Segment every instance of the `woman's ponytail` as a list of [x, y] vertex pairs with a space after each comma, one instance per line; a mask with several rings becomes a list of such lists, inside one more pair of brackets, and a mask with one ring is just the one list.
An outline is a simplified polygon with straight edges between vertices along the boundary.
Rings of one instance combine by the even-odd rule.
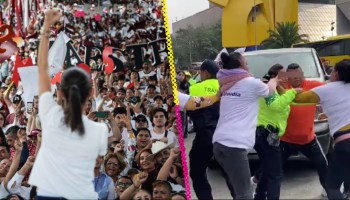
[[84, 125], [82, 119], [82, 100], [80, 92], [78, 86], [74, 84], [69, 88], [69, 92], [67, 101], [64, 109], [65, 111], [65, 123], [70, 127], [72, 131], [76, 131], [81, 135], [83, 135], [85, 130], [84, 129]]
[[229, 54], [225, 52], [224, 52], [220, 55], [223, 66], [223, 69], [234, 69], [238, 68], [242, 66], [241, 61], [241, 59], [242, 55], [240, 53], [236, 52], [234, 52]]

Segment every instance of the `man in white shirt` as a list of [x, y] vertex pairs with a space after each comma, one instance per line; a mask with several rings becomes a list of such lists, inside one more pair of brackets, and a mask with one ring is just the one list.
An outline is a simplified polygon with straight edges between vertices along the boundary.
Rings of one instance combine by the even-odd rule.
[[149, 80], [147, 79], [151, 76], [157, 75], [156, 74], [155, 72], [151, 70], [152, 66], [151, 62], [149, 60], [145, 60], [143, 64], [143, 69], [139, 72], [139, 76], [141, 80], [143, 78]]
[[151, 121], [153, 126], [153, 130], [151, 132], [151, 138], [154, 139], [163, 141], [164, 143], [171, 144], [174, 142], [177, 142], [177, 138], [175, 134], [173, 132], [166, 130], [166, 126], [168, 122], [168, 113], [162, 108], [155, 108], [152, 113], [151, 117]]

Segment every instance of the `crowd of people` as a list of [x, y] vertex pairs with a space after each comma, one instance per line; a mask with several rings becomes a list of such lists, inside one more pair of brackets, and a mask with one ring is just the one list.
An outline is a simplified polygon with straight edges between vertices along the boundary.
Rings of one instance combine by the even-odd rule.
[[[283, 177], [283, 167], [291, 155], [300, 152], [308, 158], [317, 170], [321, 185], [329, 199], [344, 199], [349, 197], [349, 148], [345, 145], [349, 144], [349, 109], [348, 96], [341, 96], [349, 87], [349, 75], [350, 65], [349, 60], [344, 60], [336, 65], [330, 75], [330, 83], [308, 80], [303, 75], [302, 67], [295, 63], [285, 66], [278, 64], [271, 67], [262, 80], [256, 79], [250, 74], [247, 62], [242, 54], [235, 52], [227, 53], [221, 53], [219, 63], [207, 60], [192, 74], [186, 71], [178, 71], [178, 88], [182, 95], [187, 94], [194, 97], [219, 97], [218, 102], [214, 102], [207, 107], [193, 111], [182, 110], [185, 128], [188, 116], [193, 123], [194, 132], [196, 132], [189, 155], [190, 171], [194, 191], [199, 199], [213, 199], [211, 188], [206, 175], [206, 170], [213, 160], [217, 162], [224, 172], [227, 185], [234, 199], [279, 199], [281, 185]], [[324, 113], [317, 117], [328, 117], [331, 135], [334, 140], [334, 150], [327, 158], [318, 141], [313, 128], [318, 104], [322, 106]], [[259, 157], [260, 166], [251, 177], [248, 154], [251, 149], [255, 149]], [[201, 82], [194, 81], [194, 76], [200, 75]], [[345, 190], [340, 192], [341, 184]], [[180, 98], [180, 103], [187, 98]], [[282, 75], [287, 73], [291, 76]]]
[[[70, 199], [93, 196], [92, 190], [98, 194], [98, 199], [186, 199], [182, 161], [179, 151], [178, 130], [176, 124], [176, 114], [168, 61], [165, 54], [161, 55], [161, 63], [155, 63], [151, 48], [145, 50], [141, 68], [136, 68], [134, 54], [125, 51], [127, 45], [145, 43], [165, 37], [164, 32], [160, 1], [113, 1], [111, 6], [98, 10], [99, 6], [89, 5], [79, 5], [79, 1], [65, 1], [58, 3], [50, 1], [45, 5], [39, 5], [28, 26], [19, 33], [26, 43], [12, 56], [1, 63], [0, 134], [0, 199], [25, 199], [53, 197]], [[45, 88], [48, 83], [40, 78], [47, 67], [48, 51], [47, 40], [54, 40], [61, 30], [67, 35], [83, 62], [85, 55], [84, 47], [90, 46], [104, 47], [113, 46], [123, 54], [117, 56], [125, 63], [122, 71], [109, 73], [105, 72], [102, 52], [93, 51], [89, 65], [91, 70], [89, 74], [77, 67], [64, 65], [60, 82]], [[12, 83], [16, 59], [28, 59], [39, 68], [39, 94], [33, 98], [32, 107], [24, 102], [22, 94], [26, 92], [21, 85]], [[3, 15], [4, 23], [10, 23], [8, 11], [3, 7]], [[54, 14], [52, 7], [60, 9], [59, 18]], [[97, 123], [95, 124], [85, 121], [88, 119]]]

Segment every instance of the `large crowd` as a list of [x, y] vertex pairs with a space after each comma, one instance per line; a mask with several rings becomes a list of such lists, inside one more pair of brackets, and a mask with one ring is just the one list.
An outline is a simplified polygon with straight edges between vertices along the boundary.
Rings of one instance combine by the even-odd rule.
[[[37, 155], [40, 151], [42, 140], [42, 129], [41, 125], [44, 119], [40, 118], [39, 104], [45, 104], [39, 101], [39, 96], [35, 96], [30, 104], [25, 104], [22, 96], [24, 92], [20, 81], [17, 85], [12, 83], [16, 59], [30, 59], [34, 65], [38, 63], [38, 42], [42, 36], [40, 30], [44, 22], [44, 12], [51, 7], [57, 7], [61, 9], [63, 16], [52, 28], [48, 38], [53, 41], [61, 30], [71, 39], [71, 42], [84, 62], [85, 54], [84, 47], [91, 46], [103, 47], [112, 46], [118, 49], [122, 54], [117, 56], [124, 62], [124, 67], [121, 71], [108, 73], [104, 69], [104, 64], [101, 52], [93, 51], [94, 57], [89, 63], [91, 74], [92, 92], [83, 110], [83, 114], [91, 120], [108, 125], [108, 147], [106, 155], [96, 158], [93, 185], [100, 199], [185, 199], [184, 176], [179, 148], [174, 99], [172, 95], [172, 86], [170, 78], [170, 69], [165, 53], [161, 57], [161, 62], [156, 64], [151, 48], [145, 50], [141, 68], [135, 67], [135, 59], [132, 53], [125, 51], [127, 45], [142, 44], [165, 37], [161, 11], [161, 2], [156, 0], [148, 1], [124, 1], [112, 2], [111, 6], [103, 7], [92, 5], [82, 5], [80, 1], [64, 1], [60, 3], [49, 2], [45, 5], [40, 4], [30, 19], [28, 27], [22, 29], [20, 34], [26, 43], [15, 53], [11, 57], [0, 63], [1, 69], [0, 114], [0, 199], [11, 199], [15, 197], [21, 199], [31, 199], [35, 197], [37, 188], [29, 184], [28, 180]], [[55, 101], [60, 105], [62, 98], [60, 91], [60, 80], [53, 85]], [[9, 24], [11, 14], [5, 5], [2, 9], [4, 23]], [[66, 64], [63, 68], [63, 72], [72, 67]], [[70, 180], [75, 177], [65, 177]], [[61, 162], [74, 162], [67, 160]]]

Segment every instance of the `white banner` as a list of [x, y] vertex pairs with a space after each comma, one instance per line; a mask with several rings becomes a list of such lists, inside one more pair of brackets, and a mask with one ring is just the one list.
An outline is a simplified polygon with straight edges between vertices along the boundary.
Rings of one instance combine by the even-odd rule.
[[27, 104], [31, 102], [32, 104], [33, 102], [34, 96], [36, 96], [39, 94], [38, 67], [36, 66], [30, 66], [28, 67], [19, 67], [18, 70], [19, 75], [21, 79], [21, 84], [23, 88], [23, 92], [22, 97], [24, 103], [27, 109]]
[[66, 55], [67, 50], [66, 41], [69, 41], [69, 38], [62, 32], [61, 32], [50, 49], [49, 52], [49, 56], [48, 60], [49, 66], [49, 74], [51, 78], [55, 76], [54, 75], [62, 70], [63, 68], [64, 63]]

